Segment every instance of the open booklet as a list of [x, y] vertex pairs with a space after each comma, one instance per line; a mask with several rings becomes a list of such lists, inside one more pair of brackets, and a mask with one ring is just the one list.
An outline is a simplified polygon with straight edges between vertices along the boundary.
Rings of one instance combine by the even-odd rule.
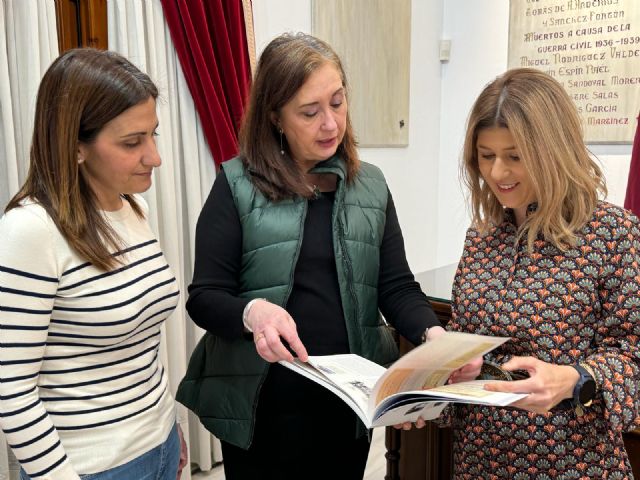
[[310, 356], [307, 364], [298, 360], [293, 362], [279, 361], [282, 365], [316, 382], [336, 394], [356, 412], [367, 428], [391, 425], [407, 422], [414, 422], [420, 417], [426, 420], [437, 418], [448, 402], [471, 403], [498, 406], [505, 406], [522, 398], [527, 395], [485, 391], [483, 387], [487, 380], [480, 380], [444, 385], [450, 374], [473, 359], [486, 353], [510, 339], [456, 332], [447, 332], [439, 337], [415, 348], [391, 365], [388, 369], [355, 354], [346, 354], [322, 356]]

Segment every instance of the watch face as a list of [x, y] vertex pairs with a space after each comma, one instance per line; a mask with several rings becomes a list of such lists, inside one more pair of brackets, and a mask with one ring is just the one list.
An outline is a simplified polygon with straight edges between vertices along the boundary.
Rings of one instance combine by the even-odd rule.
[[594, 399], [596, 392], [596, 385], [594, 380], [590, 377], [584, 381], [584, 382], [581, 386], [579, 393], [579, 400], [582, 405], [584, 405], [588, 403]]
[[590, 372], [585, 369], [582, 365], [578, 364], [573, 366], [579, 373], [580, 377], [575, 387], [573, 396], [574, 402], [578, 402], [582, 405], [588, 405], [595, 397], [597, 388], [596, 383]]

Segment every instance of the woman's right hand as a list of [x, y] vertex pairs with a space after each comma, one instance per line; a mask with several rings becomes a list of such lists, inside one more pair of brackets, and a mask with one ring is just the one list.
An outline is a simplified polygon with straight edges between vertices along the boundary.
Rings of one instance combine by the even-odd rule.
[[292, 354], [282, 342], [283, 338], [300, 361], [307, 362], [308, 354], [297, 333], [297, 328], [294, 321], [287, 311], [279, 306], [265, 300], [259, 299], [251, 307], [246, 322], [253, 333], [254, 342], [258, 353], [263, 359], [272, 363], [282, 360], [291, 361], [295, 360]]

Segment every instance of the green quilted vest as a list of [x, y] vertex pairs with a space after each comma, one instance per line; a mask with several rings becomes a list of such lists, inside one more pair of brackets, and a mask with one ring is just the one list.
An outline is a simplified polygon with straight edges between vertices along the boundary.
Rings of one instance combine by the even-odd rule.
[[[383, 365], [393, 362], [398, 356], [397, 347], [388, 329], [383, 323], [378, 311], [378, 296], [379, 252], [385, 227], [388, 192], [384, 177], [377, 167], [363, 162], [355, 181], [348, 185], [344, 182], [345, 174], [344, 162], [336, 156], [315, 166], [314, 173], [336, 173], [339, 179], [332, 216], [333, 240], [341, 297], [351, 352]], [[260, 388], [266, 376], [269, 364], [260, 358], [251, 339], [228, 340], [206, 333], [194, 350], [186, 374], [179, 387], [175, 398], [197, 414], [205, 427], [219, 438], [245, 449], [251, 444], [255, 415]], [[293, 285], [294, 272], [302, 240], [308, 201], [299, 198], [272, 203], [254, 188], [240, 160], [236, 158], [222, 164], [242, 223], [243, 241], [239, 296], [247, 298], [266, 298], [271, 302], [285, 307]]]

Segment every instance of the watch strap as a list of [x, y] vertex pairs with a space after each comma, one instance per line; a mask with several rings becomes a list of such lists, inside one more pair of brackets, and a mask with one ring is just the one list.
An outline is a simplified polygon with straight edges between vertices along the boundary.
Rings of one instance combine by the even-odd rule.
[[596, 392], [600, 391], [599, 390], [598, 380], [597, 379], [593, 369], [590, 365], [584, 362], [579, 362], [578, 365], [582, 367], [592, 378], [595, 384], [596, 388]]
[[[572, 401], [577, 415], [581, 417], [584, 413], [584, 407], [589, 407], [591, 404], [595, 396], [596, 388], [596, 383], [593, 374], [585, 368], [582, 364], [579, 363], [572, 366], [578, 372], [580, 376], [574, 388]], [[587, 399], [583, 398], [585, 395], [585, 391], [589, 397]]]
[[579, 363], [571, 366], [578, 372], [580, 376], [576, 384], [572, 393], [572, 398], [568, 398], [561, 401], [554, 409], [557, 410], [569, 410], [574, 409], [579, 417], [584, 414], [584, 407], [588, 407], [591, 405], [593, 398], [587, 401], [583, 404], [580, 400], [582, 389], [587, 382], [594, 382], [596, 390], [597, 388], [597, 383], [595, 380], [595, 376], [591, 367], [585, 364]]

